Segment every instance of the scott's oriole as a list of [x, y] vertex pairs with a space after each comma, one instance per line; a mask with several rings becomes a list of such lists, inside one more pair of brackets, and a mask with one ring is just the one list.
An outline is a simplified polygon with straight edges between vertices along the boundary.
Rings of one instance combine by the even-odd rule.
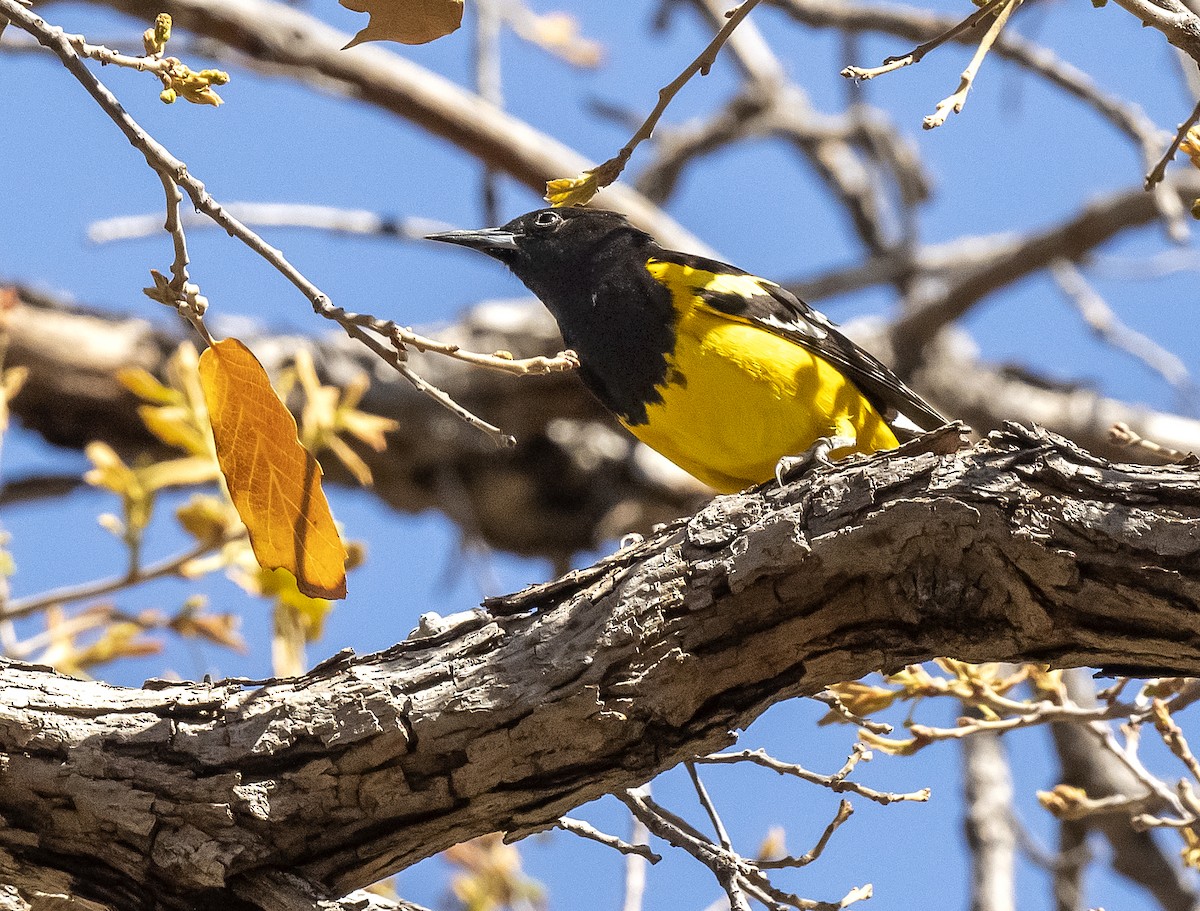
[[709, 258], [666, 250], [616, 212], [563, 207], [533, 211], [497, 228], [436, 234], [430, 238], [478, 249], [506, 264], [553, 313], [566, 345], [577, 353], [584, 382], [636, 437], [718, 491], [733, 492], [772, 478], [781, 459], [802, 454], [818, 458], [894, 448], [903, 439], [946, 423], [940, 414], [869, 353], [842, 335], [831, 321], [778, 285]]

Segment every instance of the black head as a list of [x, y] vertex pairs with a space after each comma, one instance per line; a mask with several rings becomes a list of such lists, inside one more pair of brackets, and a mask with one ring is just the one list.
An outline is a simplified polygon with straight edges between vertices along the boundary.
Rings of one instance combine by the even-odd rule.
[[650, 237], [629, 223], [624, 215], [612, 211], [582, 208], [546, 208], [527, 213], [500, 227], [469, 231], [455, 231], [429, 235], [429, 239], [467, 246], [485, 253], [504, 263], [539, 296], [556, 277], [560, 282], [564, 276], [578, 277], [580, 272], [590, 272], [615, 245], [620, 247], [650, 243]]
[[661, 398], [656, 389], [666, 373], [665, 353], [674, 349], [674, 331], [670, 294], [646, 269], [647, 260], [661, 251], [649, 235], [631, 225], [623, 215], [612, 211], [578, 208], [550, 208], [530, 212], [498, 228], [433, 234], [429, 238], [474, 248], [501, 261], [545, 304], [558, 322], [565, 343], [579, 355], [582, 378], [604, 404], [633, 425], [646, 420], [646, 403]]

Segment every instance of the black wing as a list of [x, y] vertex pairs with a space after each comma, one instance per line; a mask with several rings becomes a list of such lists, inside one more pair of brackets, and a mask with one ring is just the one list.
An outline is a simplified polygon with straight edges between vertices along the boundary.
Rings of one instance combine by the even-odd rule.
[[945, 424], [947, 420], [875, 357], [841, 333], [833, 322], [781, 286], [724, 263], [699, 256], [664, 250], [655, 254], [656, 259], [719, 275], [745, 276], [749, 280], [748, 293], [730, 292], [706, 292], [700, 287], [696, 293], [709, 307], [732, 318], [754, 323], [797, 344], [831, 363], [846, 375], [890, 423], [900, 414], [921, 428], [930, 431]]

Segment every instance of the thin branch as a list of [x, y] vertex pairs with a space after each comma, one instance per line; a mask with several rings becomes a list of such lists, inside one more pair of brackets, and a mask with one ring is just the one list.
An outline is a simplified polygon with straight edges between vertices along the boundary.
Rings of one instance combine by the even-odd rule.
[[[1084, 102], [1137, 145], [1148, 169], [1157, 158], [1164, 134], [1137, 104], [1102, 91], [1091, 76], [1049, 50], [1014, 32], [1006, 31], [998, 36], [991, 51]], [[880, 32], [917, 41], [926, 41], [948, 31], [954, 31], [961, 22], [926, 10], [892, 3], [828, 3], [823, 0], [773, 0], [774, 4], [796, 20], [812, 27], [836, 29], [846, 35], [868, 32]], [[1172, 193], [1155, 190], [1155, 203], [1173, 239], [1183, 240], [1188, 233], [1186, 209]], [[959, 31], [950, 39], [963, 45], [973, 42], [970, 32]]]
[[83, 476], [79, 474], [42, 474], [22, 477], [0, 484], [0, 506], [6, 506], [20, 503], [40, 501], [45, 499], [62, 497], [88, 485]]
[[183, 299], [185, 287], [188, 283], [189, 277], [187, 269], [189, 262], [186, 238], [181, 224], [179, 204], [182, 198], [182, 192], [173, 179], [159, 170], [158, 175], [162, 183], [166, 198], [166, 219], [163, 227], [171, 236], [175, 253], [174, 259], [171, 265], [172, 279], [170, 285], [179, 297]]
[[[307, 204], [233, 202], [223, 205], [226, 211], [246, 224], [262, 227], [297, 227], [360, 236], [398, 238], [408, 240], [421, 240], [428, 234], [452, 229], [447, 223], [432, 219], [385, 216], [371, 211]], [[102, 244], [151, 236], [162, 229], [161, 216], [156, 214], [114, 217], [94, 222], [88, 227], [87, 235], [90, 242]], [[185, 211], [181, 216], [181, 224], [187, 228], [216, 227], [215, 223], [205, 215]]]
[[659, 90], [657, 103], [630, 139], [615, 156], [587, 172], [594, 177], [599, 188], [607, 187], [617, 180], [637, 147], [650, 137], [669, 104], [684, 86], [696, 75], [707, 75], [722, 47], [737, 27], [762, 0], [746, 0], [728, 14], [728, 20], [704, 50], [671, 82]]
[[786, 763], [772, 757], [763, 750], [746, 750], [734, 753], [717, 753], [695, 758], [695, 762], [710, 764], [729, 764], [741, 762], [748, 762], [828, 788], [836, 793], [850, 792], [884, 805], [902, 801], [928, 801], [931, 792], [928, 787], [911, 793], [895, 793], [878, 791], [844, 778], [865, 750], [853, 754], [845, 767], [833, 775], [820, 775], [795, 764]]
[[1164, 180], [1166, 168], [1185, 139], [1189, 131], [1200, 119], [1200, 101], [1198, 101], [1188, 119], [1180, 125], [1174, 138], [1161, 158], [1145, 177], [1145, 186], [1148, 191]]
[[[543, 188], [548, 177], [582, 171], [588, 164], [586, 157], [523, 121], [485, 103], [476, 94], [378, 44], [356, 47], [352, 54], [341, 51], [352, 36], [325, 23], [295, 5], [268, 0], [88, 0], [142, 18], [167, 10], [180, 28], [213, 36], [214, 50], [227, 55], [234, 49], [239, 63], [275, 75], [284, 75], [320, 90], [354, 98], [401, 117], [446, 140], [533, 189]], [[621, 211], [672, 248], [714, 255], [709, 247], [658, 208], [622, 184], [605, 192], [604, 205]]]
[[1135, 358], [1180, 392], [1195, 392], [1188, 369], [1181, 359], [1147, 336], [1126, 326], [1085, 278], [1077, 266], [1066, 260], [1059, 260], [1049, 267], [1051, 276], [1064, 294], [1075, 307], [1089, 328], [1101, 339]]
[[[993, 257], [923, 300], [910, 300], [905, 313], [892, 325], [891, 342], [901, 376], [913, 370], [921, 360], [923, 348], [946, 324], [962, 317], [978, 302], [998, 290], [1061, 259], [1075, 261], [1113, 237], [1159, 216], [1154, 199], [1139, 186], [1110, 193], [1080, 209], [1076, 214], [1046, 229], [1031, 232], [1004, 244]], [[1181, 199], [1200, 195], [1200, 175], [1180, 174], [1163, 184]]]
[[848, 66], [841, 71], [841, 76], [858, 81], [868, 80], [904, 67], [918, 63], [923, 59], [926, 54], [969, 29], [973, 28], [1001, 6], [1008, 4], [1011, 0], [990, 0], [969, 16], [933, 38], [919, 45], [907, 54], [886, 58], [882, 65], [875, 67]]
[[948, 97], [937, 103], [934, 113], [923, 119], [923, 128], [929, 130], [943, 125], [949, 113], [960, 113], [980, 67], [984, 59], [994, 44], [1011, 14], [1021, 5], [1022, 0], [1010, 0], [1002, 5], [982, 38], [976, 51], [961, 76], [959, 87]]
[[808, 697], [825, 705], [832, 711], [847, 721], [874, 733], [886, 735], [892, 733], [895, 728], [890, 724], [871, 720], [858, 715], [851, 711], [833, 690], [825, 690]]
[[552, 357], [538, 356], [516, 359], [505, 353], [485, 354], [462, 349], [458, 344], [443, 342], [419, 334], [390, 320], [382, 320], [367, 314], [359, 314], [336, 308], [337, 314], [334, 318], [345, 327], [366, 330], [385, 336], [392, 344], [392, 352], [381, 356], [404, 374], [405, 348], [410, 347], [421, 352], [431, 352], [480, 367], [484, 367], [514, 376], [532, 376], [573, 370], [579, 366], [577, 355], [569, 349]]
[[1196, 781], [1200, 781], [1200, 762], [1192, 752], [1184, 734], [1161, 699], [1154, 699], [1153, 722], [1168, 749], [1177, 757]]
[[649, 797], [636, 791], [627, 791], [617, 796], [652, 833], [685, 851], [711, 870], [727, 893], [732, 910], [748, 909], [747, 893], [770, 906], [785, 906], [804, 911], [836, 911], [871, 895], [870, 885], [851, 890], [840, 902], [815, 901], [787, 893], [774, 887], [756, 864], [723, 847], [712, 842], [674, 814], [657, 804]]
[[1109, 440], [1119, 446], [1132, 449], [1139, 449], [1167, 462], [1181, 461], [1188, 454], [1182, 450], [1164, 445], [1154, 440], [1145, 438], [1134, 431], [1125, 422], [1118, 422], [1113, 424], [1109, 431]]
[[281, 251], [269, 245], [258, 235], [223, 208], [207, 191], [203, 183], [188, 173], [186, 165], [145, 132], [124, 109], [108, 89], [88, 69], [61, 28], [51, 26], [13, 0], [0, 0], [0, 13], [6, 16], [59, 56], [63, 63], [146, 159], [148, 165], [161, 176], [172, 181], [187, 192], [196, 208], [257, 253], [283, 275], [308, 298], [316, 314], [339, 323], [350, 336], [361, 341], [392, 365], [420, 391], [430, 396], [469, 424], [484, 432], [499, 445], [513, 445], [513, 438], [456, 403], [446, 393], [420, 378], [403, 364], [402, 351], [394, 357], [383, 354], [380, 346], [372, 343], [360, 327], [343, 319], [347, 311], [333, 305], [329, 298], [285, 258]]
[[750, 911], [750, 905], [738, 881], [738, 873], [750, 873], [750, 864], [732, 852], [716, 845], [684, 823], [677, 817], [654, 802], [648, 795], [635, 791], [627, 791], [617, 796], [646, 827], [651, 832], [674, 846], [682, 849], [712, 871], [729, 898], [731, 911]]
[[[639, 180], [639, 186], [654, 187], [656, 197], [662, 200], [664, 187], [651, 182], [664, 178], [668, 190], [685, 164], [696, 154], [708, 152], [747, 136], [779, 135], [796, 147], [846, 209], [861, 240], [874, 253], [896, 245], [886, 229], [890, 221], [905, 221], [905, 215], [890, 213], [888, 189], [878, 170], [888, 170], [898, 186], [898, 198], [910, 205], [927, 197], [929, 185], [913, 146], [893, 128], [881, 111], [856, 103], [844, 114], [830, 116], [815, 110], [806, 92], [786, 78], [785, 68], [753, 21], [747, 21], [731, 36], [728, 49], [747, 77], [744, 91], [705, 125], [675, 129], [662, 144], [659, 159]], [[721, 0], [691, 0], [712, 23], [720, 24], [723, 17]], [[872, 170], [871, 162], [882, 167]]]
[[820, 857], [831, 838], [838, 828], [848, 820], [854, 812], [853, 807], [849, 801], [843, 799], [840, 803], [837, 812], [812, 849], [803, 855], [797, 857], [791, 856], [777, 859], [763, 860], [756, 861], [757, 866], [762, 869], [775, 869], [801, 867], [810, 864]]
[[635, 856], [656, 865], [662, 859], [661, 855], [654, 852], [645, 844], [626, 842], [615, 836], [607, 834], [596, 828], [586, 821], [563, 816], [557, 821], [556, 826], [561, 829], [612, 848], [625, 855]]
[[687, 761], [685, 765], [701, 804], [710, 818], [721, 845], [727, 850], [732, 850], [732, 844], [728, 832], [699, 775], [694, 761]]
[[200, 542], [188, 550], [145, 566], [133, 567], [130, 572], [122, 576], [82, 583], [19, 599], [9, 601], [0, 619], [11, 620], [43, 610], [53, 605], [59, 605], [97, 598], [136, 585], [157, 579], [172, 576], [182, 576], [187, 564], [217, 550], [242, 536], [246, 532], [240, 531], [217, 540]]

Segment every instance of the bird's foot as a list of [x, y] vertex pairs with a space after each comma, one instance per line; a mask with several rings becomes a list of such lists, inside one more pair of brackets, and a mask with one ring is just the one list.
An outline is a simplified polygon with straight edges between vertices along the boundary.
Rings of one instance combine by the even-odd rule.
[[831, 452], [855, 446], [857, 441], [853, 437], [837, 436], [818, 438], [804, 453], [794, 456], [785, 456], [778, 461], [775, 470], [776, 481], [783, 487], [787, 482], [798, 479], [811, 472], [834, 464], [830, 456]]

